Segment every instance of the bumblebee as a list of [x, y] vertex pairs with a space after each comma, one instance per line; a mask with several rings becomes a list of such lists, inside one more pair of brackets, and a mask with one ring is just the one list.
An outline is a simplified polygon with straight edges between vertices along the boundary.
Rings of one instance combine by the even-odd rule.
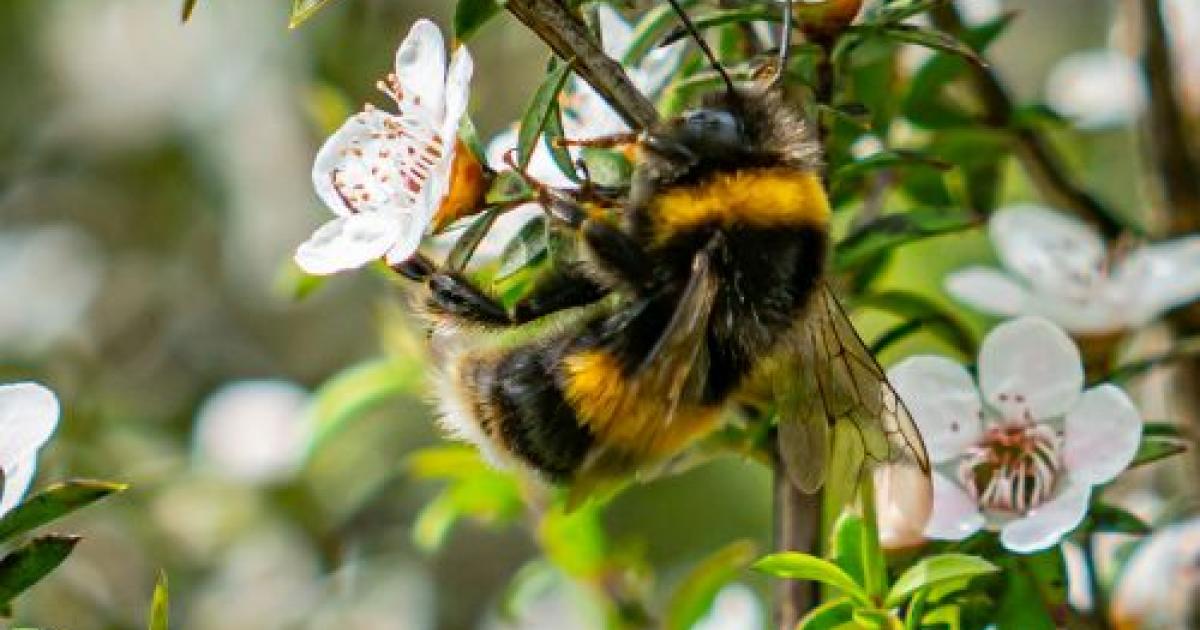
[[[442, 366], [436, 393], [444, 425], [452, 434], [475, 443], [492, 462], [525, 466], [558, 484], [623, 475], [665, 461], [717, 428], [727, 409], [767, 402], [778, 419], [780, 451], [795, 484], [814, 492], [827, 478], [831, 453], [840, 458], [839, 467], [858, 472], [868, 460], [909, 462], [928, 474], [929, 461], [916, 428], [824, 281], [831, 209], [820, 177], [821, 152], [800, 110], [786, 101], [777, 78], [736, 86], [721, 69], [728, 89], [708, 96], [699, 107], [638, 134], [633, 181], [618, 221], [591, 215], [562, 196], [548, 199], [552, 215], [571, 227], [581, 253], [578, 264], [557, 268], [509, 311], [462, 274], [437, 270], [427, 261], [408, 266], [407, 274], [427, 282], [424, 296]], [[506, 327], [527, 331], [506, 344], [493, 333]]]

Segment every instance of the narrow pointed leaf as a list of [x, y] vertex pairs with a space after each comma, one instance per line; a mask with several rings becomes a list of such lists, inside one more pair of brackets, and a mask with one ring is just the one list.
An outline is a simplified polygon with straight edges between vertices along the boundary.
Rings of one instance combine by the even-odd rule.
[[501, 4], [493, 0], [457, 0], [453, 21], [453, 28], [456, 39], [460, 42], [464, 42], [471, 38], [476, 32], [490, 21], [502, 9]]
[[486, 236], [504, 209], [499, 207], [493, 207], [486, 210], [474, 219], [465, 231], [458, 238], [447, 257], [445, 267], [453, 271], [461, 271], [466, 268], [479, 245]]
[[321, 9], [332, 0], [293, 0], [293, 5], [289, 21], [289, 28], [296, 28], [312, 17]]
[[972, 555], [950, 553], [926, 558], [911, 567], [900, 576], [889, 592], [885, 601], [885, 606], [890, 607], [899, 606], [915, 593], [918, 589], [932, 587], [944, 582], [983, 575], [999, 571], [998, 567], [984, 559]]
[[159, 577], [152, 598], [148, 630], [169, 630], [169, 606], [168, 579], [165, 571], [160, 571]]
[[817, 581], [837, 589], [847, 596], [862, 604], [866, 605], [869, 599], [864, 589], [849, 574], [832, 562], [806, 554], [794, 552], [783, 552], [766, 556], [753, 564], [753, 569], [782, 578]]
[[492, 281], [500, 281], [506, 279], [521, 270], [545, 259], [548, 252], [548, 244], [545, 217], [539, 216], [528, 221], [506, 245], [500, 257], [500, 266]]
[[902, 245], [926, 238], [967, 230], [980, 225], [978, 217], [964, 213], [932, 208], [918, 208], [901, 213], [883, 215], [856, 228], [837, 245], [834, 257], [834, 268], [838, 271], [847, 271], [856, 268], [879, 255]]
[[1151, 527], [1134, 514], [1118, 506], [1101, 502], [1094, 502], [1089, 509], [1088, 517], [1090, 531], [1112, 533], [1119, 533], [1137, 535], [1145, 535], [1151, 533]]
[[324, 442], [375, 406], [390, 398], [414, 391], [421, 381], [424, 371], [424, 362], [419, 359], [383, 358], [353, 366], [332, 377], [317, 390], [310, 412], [314, 428], [314, 436], [310, 448], [310, 452], [320, 447]]
[[17, 596], [41, 580], [63, 562], [71, 553], [81, 538], [73, 536], [49, 535], [37, 538], [11, 552], [0, 560], [0, 605], [6, 606]]
[[115, 493], [126, 489], [127, 485], [113, 482], [90, 480], [72, 480], [63, 483], [50, 486], [18, 505], [0, 520], [0, 541], [6, 541], [14, 537], [25, 533]]
[[1143, 435], [1137, 451], [1131, 464], [1130, 468], [1149, 464], [1186, 451], [1190, 448], [1190, 443], [1184, 439], [1161, 435]]
[[800, 621], [795, 630], [842, 630], [852, 623], [854, 608], [853, 602], [849, 598], [841, 597], [829, 601], [813, 609]]
[[518, 134], [518, 164], [523, 171], [528, 165], [537, 141], [544, 131], [548, 121], [555, 108], [558, 96], [565, 84], [571, 70], [570, 64], [553, 57], [550, 63], [546, 77], [533, 96], [522, 117]]
[[907, 24], [894, 24], [875, 30], [875, 33], [892, 40], [919, 45], [957, 55], [978, 67], [988, 67], [987, 63], [971, 46], [947, 33], [933, 28], [919, 26]]

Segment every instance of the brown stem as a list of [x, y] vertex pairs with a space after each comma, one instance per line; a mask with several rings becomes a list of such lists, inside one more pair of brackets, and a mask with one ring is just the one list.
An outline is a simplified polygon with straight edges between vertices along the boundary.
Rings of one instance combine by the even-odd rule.
[[619, 63], [606, 55], [581, 20], [558, 0], [509, 0], [504, 7], [540, 38], [563, 60], [571, 64], [575, 72], [595, 89], [632, 128], [641, 129], [653, 127], [660, 117], [652, 102], [635, 87]]
[[[820, 494], [809, 495], [801, 492], [791, 481], [777, 452], [773, 460], [775, 552], [794, 551], [814, 554], [818, 549], [817, 543], [821, 510]], [[816, 605], [818, 595], [816, 582], [804, 580], [777, 580], [776, 585], [774, 613], [775, 626], [783, 630], [792, 630], [803, 616]]]
[[[992, 66], [983, 67], [971, 64], [969, 69], [971, 82], [983, 105], [983, 122], [989, 126], [1011, 132], [1015, 142], [1017, 156], [1037, 188], [1051, 205], [1068, 209], [1095, 223], [1108, 239], [1116, 238], [1127, 226], [1122, 225], [1113, 210], [1079, 184], [1069, 173], [1064, 160], [1054, 147], [1040, 134], [1026, 126], [1014, 125], [1017, 108], [1010, 93]], [[930, 12], [935, 26], [952, 34], [959, 35], [965, 31], [964, 23], [952, 3], [940, 4]]]

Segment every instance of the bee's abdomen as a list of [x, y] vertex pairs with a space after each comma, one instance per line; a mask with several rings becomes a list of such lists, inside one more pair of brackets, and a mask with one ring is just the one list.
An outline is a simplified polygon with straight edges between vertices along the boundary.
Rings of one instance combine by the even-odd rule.
[[557, 384], [543, 348], [531, 345], [513, 348], [499, 354], [467, 354], [459, 358], [454, 369], [447, 376], [440, 394], [444, 424], [456, 436], [476, 443], [490, 459], [502, 461], [513, 457], [555, 481], [567, 480], [579, 468], [593, 443], [593, 436], [578, 419]]

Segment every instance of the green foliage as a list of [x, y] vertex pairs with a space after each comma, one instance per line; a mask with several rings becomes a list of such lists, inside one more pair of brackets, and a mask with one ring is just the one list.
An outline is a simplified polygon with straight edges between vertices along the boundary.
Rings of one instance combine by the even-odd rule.
[[363, 415], [366, 411], [391, 398], [416, 391], [416, 387], [423, 379], [424, 367], [417, 357], [398, 357], [377, 359], [351, 367], [330, 379], [316, 391], [310, 414], [314, 429], [311, 450], [315, 450], [350, 423]]
[[297, 28], [312, 17], [319, 11], [332, 1], [330, 0], [293, 0], [293, 3], [289, 20], [289, 28]]
[[667, 630], [688, 630], [710, 609], [719, 590], [737, 576], [754, 558], [757, 552], [755, 543], [743, 540], [734, 542], [716, 551], [702, 561], [691, 571], [674, 591], [667, 604], [667, 610], [663, 626]]
[[531, 99], [521, 119], [518, 135], [518, 167], [521, 171], [527, 168], [537, 142], [545, 130], [550, 119], [559, 117], [557, 100], [570, 75], [571, 69], [570, 65], [553, 57], [548, 65], [546, 77]]
[[453, 24], [453, 29], [456, 39], [464, 42], [468, 40], [480, 29], [499, 13], [502, 7], [502, 3], [492, 0], [461, 0], [456, 3]]
[[72, 480], [63, 483], [50, 486], [18, 505], [0, 520], [0, 541], [8, 541], [108, 496], [126, 489], [128, 485], [110, 482], [90, 480]]
[[81, 539], [78, 537], [51, 534], [35, 538], [5, 555], [0, 561], [0, 608], [7, 608], [14, 598], [44, 578], [67, 558]]
[[165, 570], [160, 572], [152, 597], [149, 617], [148, 630], [169, 630], [169, 603], [168, 580]]

